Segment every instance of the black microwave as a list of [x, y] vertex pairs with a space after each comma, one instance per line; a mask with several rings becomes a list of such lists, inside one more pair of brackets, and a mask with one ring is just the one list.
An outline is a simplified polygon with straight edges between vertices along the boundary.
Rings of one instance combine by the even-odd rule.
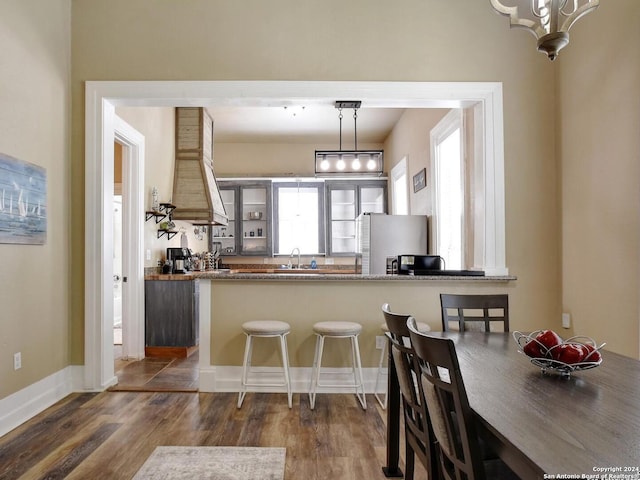
[[412, 255], [404, 254], [398, 256], [397, 263], [397, 270], [399, 275], [423, 275], [428, 272], [442, 270], [444, 266], [444, 260], [441, 256], [435, 255]]

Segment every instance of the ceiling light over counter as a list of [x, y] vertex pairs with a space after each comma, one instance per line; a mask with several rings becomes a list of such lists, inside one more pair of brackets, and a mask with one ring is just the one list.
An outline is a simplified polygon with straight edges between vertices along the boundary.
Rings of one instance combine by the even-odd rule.
[[[315, 172], [316, 176], [352, 175], [363, 175], [380, 176], [383, 172], [383, 150], [358, 150], [357, 145], [357, 111], [361, 105], [361, 101], [335, 101], [335, 108], [339, 110], [340, 133], [339, 150], [316, 150], [315, 155]], [[354, 109], [354, 150], [342, 150], [342, 108]]]
[[[490, 0], [493, 7], [500, 14], [510, 17], [510, 26], [524, 28], [530, 31], [538, 40], [538, 51], [545, 53], [551, 61], [556, 58], [560, 50], [569, 44], [569, 28], [580, 18], [598, 7], [600, 0], [527, 0], [529, 6], [526, 12], [520, 12], [518, 6], [511, 6], [507, 4], [514, 4], [516, 0]], [[521, 18], [521, 14], [526, 17]]]

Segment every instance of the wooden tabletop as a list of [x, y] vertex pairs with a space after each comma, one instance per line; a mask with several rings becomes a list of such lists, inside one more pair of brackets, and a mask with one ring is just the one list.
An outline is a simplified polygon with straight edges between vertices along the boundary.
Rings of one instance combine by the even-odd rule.
[[[543, 478], [575, 478], [557, 476], [577, 474], [581, 478], [613, 478], [640, 479], [640, 361], [604, 350], [602, 364], [594, 369], [572, 373], [569, 378], [551, 374], [542, 374], [539, 368], [530, 363], [529, 358], [519, 352], [511, 334], [494, 333], [488, 334], [467, 332], [463, 334], [433, 332], [433, 336], [443, 335], [454, 340], [470, 404], [491, 443], [501, 450], [500, 454], [524, 480]], [[630, 476], [604, 477], [604, 473]]]

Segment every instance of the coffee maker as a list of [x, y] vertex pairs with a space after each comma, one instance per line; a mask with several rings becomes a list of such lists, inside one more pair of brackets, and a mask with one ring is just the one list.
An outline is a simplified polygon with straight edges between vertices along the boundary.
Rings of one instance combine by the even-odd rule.
[[167, 260], [171, 261], [172, 267], [172, 273], [177, 274], [186, 273], [190, 269], [191, 261], [191, 251], [187, 248], [167, 248]]

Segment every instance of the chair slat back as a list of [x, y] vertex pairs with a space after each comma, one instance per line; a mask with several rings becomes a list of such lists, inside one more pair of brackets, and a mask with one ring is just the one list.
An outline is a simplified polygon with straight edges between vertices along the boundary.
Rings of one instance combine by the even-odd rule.
[[476, 330], [490, 333], [492, 324], [502, 324], [503, 332], [509, 332], [509, 302], [507, 294], [476, 295], [440, 294], [443, 332], [451, 330], [453, 321], [459, 331]]

